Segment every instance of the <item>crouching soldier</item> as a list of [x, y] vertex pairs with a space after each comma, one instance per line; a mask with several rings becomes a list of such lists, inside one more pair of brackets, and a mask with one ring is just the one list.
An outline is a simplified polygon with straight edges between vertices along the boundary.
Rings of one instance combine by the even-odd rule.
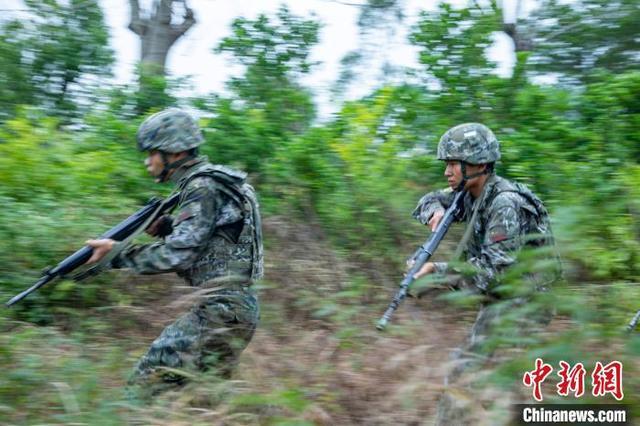
[[[449, 188], [427, 194], [420, 200], [413, 214], [417, 220], [435, 230], [445, 211], [452, 203], [454, 191], [466, 190], [462, 213], [458, 220], [466, 222], [466, 230], [457, 251], [466, 262], [460, 270], [452, 263], [428, 261], [414, 277], [418, 278], [430, 274], [442, 274], [445, 281], [455, 289], [463, 288], [482, 296], [481, 307], [465, 347], [458, 350], [453, 355], [454, 367], [445, 380], [445, 392], [439, 403], [436, 425], [473, 424], [476, 420], [469, 418], [469, 404], [473, 396], [457, 383], [465, 383], [460, 378], [463, 372], [469, 372], [491, 354], [491, 350], [483, 346], [505, 314], [528, 302], [527, 291], [543, 290], [559, 277], [559, 264], [554, 250], [550, 250], [552, 268], [525, 274], [529, 289], [517, 289], [510, 293], [502, 281], [503, 274], [516, 263], [520, 250], [527, 246], [552, 248], [554, 244], [547, 211], [539, 198], [524, 185], [507, 180], [495, 174], [495, 163], [500, 157], [500, 145], [492, 131], [482, 124], [467, 123], [453, 127], [441, 137], [437, 151], [437, 158], [445, 163], [445, 174]], [[550, 310], [528, 319], [526, 327], [533, 327], [550, 320]]]

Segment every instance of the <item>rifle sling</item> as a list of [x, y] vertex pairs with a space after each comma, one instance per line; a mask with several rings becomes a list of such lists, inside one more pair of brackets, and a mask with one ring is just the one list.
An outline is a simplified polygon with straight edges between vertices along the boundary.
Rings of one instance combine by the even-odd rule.
[[492, 182], [487, 181], [483, 189], [481, 196], [476, 199], [473, 205], [473, 212], [471, 218], [467, 224], [465, 231], [462, 238], [457, 246], [453, 256], [453, 261], [458, 261], [462, 253], [466, 247], [469, 240], [473, 231], [480, 207], [484, 202], [489, 191], [488, 189]]

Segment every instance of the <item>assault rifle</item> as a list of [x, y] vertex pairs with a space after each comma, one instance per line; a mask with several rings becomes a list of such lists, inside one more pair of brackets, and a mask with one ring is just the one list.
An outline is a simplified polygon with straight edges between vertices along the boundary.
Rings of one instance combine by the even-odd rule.
[[[105, 238], [121, 241], [125, 239], [131, 235], [148, 220], [154, 214], [158, 217], [169, 211], [178, 203], [179, 192], [164, 201], [153, 197], [148, 203], [135, 213], [100, 236], [99, 238]], [[11, 306], [46, 284], [58, 278], [62, 278], [86, 263], [90, 258], [94, 250], [89, 246], [84, 246], [71, 255], [67, 257], [54, 267], [45, 269], [40, 279], [32, 286], [10, 299], [6, 304], [7, 308]], [[79, 281], [91, 275], [88, 270], [73, 277], [74, 281]]]
[[459, 216], [462, 210], [464, 196], [467, 192], [463, 190], [455, 193], [453, 201], [451, 205], [445, 212], [437, 227], [425, 243], [418, 248], [411, 259], [413, 263], [400, 285], [400, 288], [393, 298], [387, 309], [376, 325], [377, 330], [384, 330], [393, 314], [407, 295], [409, 287], [414, 282], [414, 276], [431, 257], [446, 234], [454, 220]]

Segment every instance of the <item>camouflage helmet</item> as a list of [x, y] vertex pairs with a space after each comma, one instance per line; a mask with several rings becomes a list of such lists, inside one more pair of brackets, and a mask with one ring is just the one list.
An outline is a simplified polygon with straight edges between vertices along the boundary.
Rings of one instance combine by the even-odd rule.
[[188, 113], [176, 108], [169, 108], [152, 115], [147, 118], [140, 126], [137, 133], [137, 146], [140, 151], [156, 150], [171, 153], [176, 153], [189, 150], [197, 147], [203, 143], [204, 141], [197, 123]]
[[490, 129], [483, 124], [475, 123], [466, 123], [455, 126], [444, 133], [439, 142], [437, 152], [437, 158], [440, 160], [456, 160], [476, 165], [481, 164], [493, 163], [500, 159], [500, 148], [498, 140]]

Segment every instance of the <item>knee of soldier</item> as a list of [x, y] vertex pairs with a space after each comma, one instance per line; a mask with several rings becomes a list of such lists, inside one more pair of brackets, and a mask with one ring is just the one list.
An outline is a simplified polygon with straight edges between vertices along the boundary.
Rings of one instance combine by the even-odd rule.
[[160, 341], [153, 342], [147, 353], [141, 358], [136, 369], [141, 371], [154, 369], [163, 366], [173, 368], [178, 368], [182, 366], [182, 359], [180, 355], [180, 347], [164, 340]]

